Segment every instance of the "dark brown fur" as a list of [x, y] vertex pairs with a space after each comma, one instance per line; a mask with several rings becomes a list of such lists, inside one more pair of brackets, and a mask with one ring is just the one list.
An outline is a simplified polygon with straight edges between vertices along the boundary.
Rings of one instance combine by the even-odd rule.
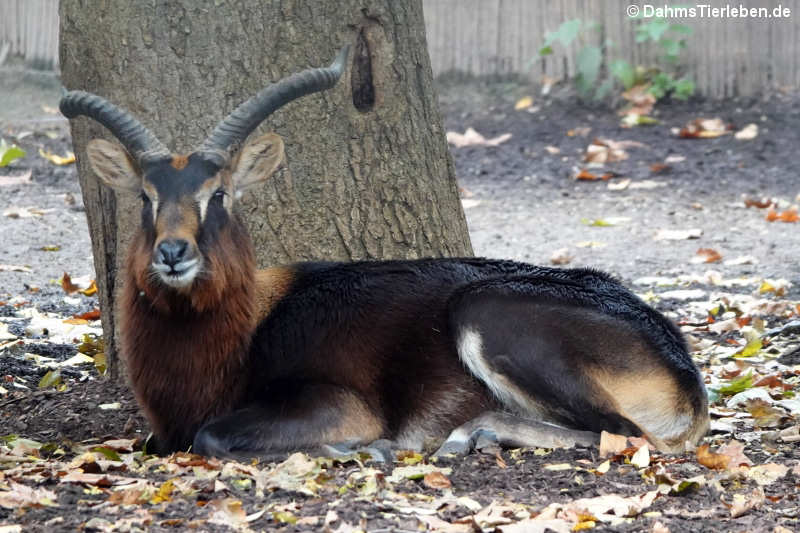
[[254, 260], [249, 240], [237, 222], [224, 228], [215, 246], [207, 253], [208, 269], [214, 275], [197, 279], [186, 294], [166, 290], [151, 278], [150, 265], [152, 244], [141, 230], [130, 247], [127, 274], [120, 305], [122, 351], [136, 396], [152, 425], [156, 435], [167, 438], [161, 444], [166, 450], [190, 442], [199, 425], [210, 418], [230, 410], [243, 397], [247, 373], [244, 363], [257, 322], [257, 308], [253, 295], [256, 289]]

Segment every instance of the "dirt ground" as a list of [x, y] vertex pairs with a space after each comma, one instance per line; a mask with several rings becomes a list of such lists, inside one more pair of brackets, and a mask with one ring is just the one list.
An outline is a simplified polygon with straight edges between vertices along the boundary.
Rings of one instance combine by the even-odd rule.
[[[779, 212], [800, 201], [800, 185], [796, 177], [796, 151], [800, 144], [800, 96], [776, 94], [762, 100], [659, 104], [659, 125], [623, 130], [614, 109], [584, 106], [573, 99], [536, 96], [529, 110], [515, 111], [513, 103], [530, 91], [523, 85], [444, 82], [440, 95], [447, 131], [463, 132], [470, 126], [488, 138], [511, 132], [511, 138], [496, 147], [470, 146], [452, 149], [475, 254], [549, 264], [554, 252], [566, 266], [590, 266], [611, 272], [682, 326], [712, 392], [713, 431], [705, 441], [722, 456], [731, 442], [742, 442], [744, 457], [712, 470], [692, 452], [673, 457], [653, 452], [645, 466], [633, 460], [634, 444], [603, 458], [596, 447], [567, 450], [485, 450], [462, 459], [422, 460], [443, 474], [449, 487], [436, 477], [399, 475], [398, 467], [419, 467], [413, 455], [393, 465], [366, 463], [359, 457], [335, 463], [295, 457], [283, 465], [233, 466], [189, 456], [151, 459], [138, 451], [149, 430], [126, 387], [104, 382], [92, 363], [59, 366], [62, 386], [39, 388], [38, 383], [54, 365], [77, 355], [83, 333], [99, 333], [97, 321], [58, 325], [97, 306], [95, 296], [66, 295], [57, 280], [64, 274], [93, 277], [89, 240], [73, 165], [57, 166], [38, 155], [40, 148], [63, 156], [71, 148], [65, 122], [49, 112], [58, 102], [57, 82], [38, 77], [12, 114], [0, 118], [0, 136], [22, 146], [29, 155], [0, 172], [0, 377], [0, 527], [18, 525], [25, 531], [199, 530], [458, 531], [535, 531], [589, 528], [607, 531], [788, 531], [800, 529], [800, 451], [795, 439], [800, 411], [792, 399], [800, 389], [800, 271], [796, 268], [800, 241], [800, 224], [766, 221], [767, 208], [745, 207], [744, 197], [775, 200]], [[575, 181], [588, 145], [595, 137], [644, 143], [626, 150], [630, 156], [601, 170], [617, 175], [609, 180]], [[759, 136], [743, 142], [729, 135], [711, 139], [679, 139], [669, 131], [699, 117], [720, 117], [737, 130], [750, 123], [759, 124]], [[658, 240], [659, 230], [701, 230], [697, 239]], [[700, 248], [713, 249], [722, 256], [716, 263], [691, 262]], [[7, 93], [19, 98], [20, 86], [0, 81], [0, 99]], [[1, 180], [31, 171], [31, 181], [9, 185]], [[760, 342], [756, 355], [740, 357], [755, 335]], [[668, 167], [655, 174], [650, 167], [671, 157]], [[602, 497], [620, 497], [613, 511]], [[589, 127], [591, 131], [569, 136], [568, 131]], [[608, 188], [631, 179], [626, 189]]]

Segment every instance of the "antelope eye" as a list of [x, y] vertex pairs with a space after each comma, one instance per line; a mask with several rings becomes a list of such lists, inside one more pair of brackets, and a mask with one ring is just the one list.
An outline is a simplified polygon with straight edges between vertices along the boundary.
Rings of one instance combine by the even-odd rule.
[[212, 198], [221, 200], [225, 195], [226, 193], [223, 189], [219, 188], [214, 194]]
[[140, 197], [143, 203], [146, 204], [150, 203], [150, 200], [148, 196], [143, 191], [140, 193]]

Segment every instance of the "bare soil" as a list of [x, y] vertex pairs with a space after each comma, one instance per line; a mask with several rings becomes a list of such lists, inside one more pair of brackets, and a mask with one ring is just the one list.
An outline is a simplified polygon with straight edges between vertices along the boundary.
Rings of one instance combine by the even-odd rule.
[[[587, 265], [612, 272], [639, 292], [658, 294], [677, 288], [633, 283], [644, 276], [674, 277], [716, 270], [721, 278], [755, 277], [790, 281], [780, 297], [797, 302], [800, 297], [800, 275], [796, 266], [800, 249], [800, 224], [766, 222], [763, 209], [745, 208], [741, 196], [777, 198], [788, 204], [797, 203], [796, 153], [800, 143], [800, 96], [776, 94], [765, 100], [665, 103], [657, 107], [661, 125], [623, 130], [613, 109], [586, 106], [572, 99], [535, 98], [536, 112], [514, 111], [514, 101], [528, 92], [527, 87], [513, 84], [442, 83], [440, 96], [447, 130], [462, 132], [470, 126], [488, 138], [510, 132], [512, 139], [496, 147], [452, 148], [475, 254], [547, 264], [554, 251], [566, 248], [570, 266]], [[57, 104], [57, 91], [47, 87], [29, 95], [28, 110], [0, 120], [0, 136], [20, 144], [29, 155], [0, 172], [0, 177], [31, 172], [31, 183], [0, 187], [0, 212], [13, 207], [37, 208], [42, 213], [25, 219], [0, 216], [0, 264], [26, 266], [30, 272], [0, 270], [0, 317], [8, 317], [8, 331], [24, 340], [23, 348], [5, 345], [0, 350], [0, 375], [8, 392], [0, 397], [0, 437], [12, 434], [62, 447], [68, 461], [83, 446], [121, 438], [145, 439], [149, 430], [126, 386], [105, 381], [90, 365], [64, 369], [65, 390], [36, 388], [45, 371], [23, 356], [33, 352], [63, 361], [77, 353], [77, 342], [58, 344], [29, 337], [19, 313], [29, 306], [67, 318], [94, 308], [94, 297], [65, 295], [56, 281], [63, 273], [92, 275], [91, 252], [74, 166], [54, 166], [37, 154], [41, 147], [63, 156], [71, 148], [65, 121], [36, 110]], [[549, 504], [610, 494], [633, 497], [655, 489], [657, 483], [619, 456], [605, 476], [594, 471], [602, 461], [596, 448], [567, 450], [485, 450], [462, 459], [443, 459], [436, 465], [453, 468], [449, 477], [454, 497], [467, 496], [485, 507], [494, 501], [521, 504], [534, 515]], [[674, 458], [654, 454], [676, 480], [703, 475], [709, 482], [676, 495], [660, 495], [644, 514], [613, 525], [597, 522], [594, 529], [606, 531], [650, 531], [658, 522], [672, 531], [777, 531], [779, 526], [797, 530], [800, 507], [800, 468], [761, 488], [751, 478], [715, 475], [688, 453]], [[403, 495], [405, 508], [385, 492], [369, 497], [348, 488], [348, 478], [364, 466], [349, 460], [327, 467], [323, 489], [315, 497], [280, 489], [259, 496], [248, 484], [228, 482], [224, 495], [239, 501], [248, 512], [291, 507], [294, 517], [319, 517], [318, 522], [285, 523], [272, 511], [248, 524], [254, 530], [328, 530], [409, 531], [429, 527], [411, 507], [443, 497], [442, 491], [415, 480], [395, 483], [392, 490]], [[43, 466], [39, 478], [23, 483], [56, 491], [58, 506], [0, 507], [0, 525], [20, 524], [25, 531], [112, 530], [115, 521], [146, 508], [149, 517], [137, 526], [152, 531], [176, 531], [192, 527], [207, 531], [229, 530], [228, 526], [207, 522], [207, 501], [220, 496], [210, 487], [165, 503], [110, 507], [108, 487], [59, 482], [60, 474]], [[629, 149], [630, 159], [607, 166], [622, 179], [663, 183], [659, 188], [610, 191], [607, 181], [577, 182], [572, 177], [593, 137], [641, 141], [646, 147]], [[739, 128], [751, 122], [760, 125], [757, 139], [738, 142], [732, 135], [702, 140], [678, 139], [668, 131], [695, 118], [719, 116]], [[797, 444], [759, 438], [747, 440], [745, 452], [754, 464], [777, 463], [792, 468], [800, 463]], [[774, 345], [783, 364], [777, 373], [797, 391], [800, 335], [791, 332]], [[698, 248], [714, 248], [725, 260], [747, 255], [756, 259], [744, 264], [690, 264]], [[734, 519], [729, 506], [735, 495], [749, 494], [763, 489], [764, 502]], [[690, 301], [653, 298], [654, 305], [677, 320], [688, 318]], [[653, 238], [659, 229], [702, 229], [699, 240], [658, 241]], [[475, 512], [445, 504], [433, 514], [453, 524]], [[0, 458], [0, 496], [14, 476], [17, 464]], [[157, 484], [171, 479], [171, 472], [157, 467], [137, 474]], [[650, 167], [674, 154], [686, 159], [655, 175]], [[628, 216], [629, 220], [611, 227], [588, 226], [584, 221]], [[707, 442], [716, 445], [748, 431], [710, 435]], [[754, 286], [725, 288], [731, 294], [753, 295]], [[699, 365], [712, 374], [711, 366], [728, 362], [706, 360], [697, 352]], [[798, 317], [790, 313], [770, 321], [774, 328]], [[709, 293], [720, 288], [703, 282], [690, 285]], [[587, 136], [568, 136], [568, 130], [591, 127]], [[397, 465], [369, 464], [389, 475]], [[798, 424], [790, 415], [774, 431]], [[697, 338], [721, 339], [707, 332], [694, 332]], [[119, 402], [117, 409], [98, 409], [98, 405]], [[39, 457], [56, 460], [61, 456], [42, 451]], [[519, 520], [506, 512], [507, 524]], [[573, 468], [549, 468], [563, 463]], [[579, 246], [589, 240], [595, 247]]]

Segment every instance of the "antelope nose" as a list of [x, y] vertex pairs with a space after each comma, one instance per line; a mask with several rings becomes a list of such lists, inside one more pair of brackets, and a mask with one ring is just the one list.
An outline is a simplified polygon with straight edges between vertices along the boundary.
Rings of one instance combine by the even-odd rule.
[[157, 248], [158, 252], [158, 258], [160, 262], [173, 268], [185, 258], [185, 255], [188, 248], [188, 241], [181, 239], [167, 239], [158, 244]]

